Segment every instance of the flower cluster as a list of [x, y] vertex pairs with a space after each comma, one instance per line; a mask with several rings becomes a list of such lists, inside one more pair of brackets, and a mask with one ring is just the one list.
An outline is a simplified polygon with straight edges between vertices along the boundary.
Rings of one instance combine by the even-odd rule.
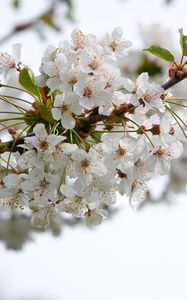
[[55, 97], [52, 113], [55, 120], [61, 120], [62, 126], [67, 129], [74, 128], [75, 122], [73, 115], [80, 115], [83, 110], [91, 110], [98, 106], [100, 114], [110, 115], [117, 101], [123, 94], [116, 95], [115, 91], [119, 89], [123, 84], [123, 80], [115, 58], [119, 56], [124, 56], [125, 49], [131, 46], [131, 42], [122, 38], [123, 32], [119, 27], [112, 32], [111, 36], [107, 34], [102, 46], [98, 42], [94, 36], [90, 35], [84, 35], [79, 29], [75, 29], [72, 34], [72, 44], [67, 41], [60, 43], [58, 48], [50, 46], [44, 55], [40, 69], [41, 75], [37, 79], [39, 86], [47, 86], [52, 91], [58, 90], [62, 92]]
[[[57, 47], [50, 46], [45, 53], [41, 63], [40, 74], [33, 82], [32, 74], [22, 67], [17, 68], [12, 57], [6, 56], [13, 63], [6, 62], [6, 70], [3, 63], [5, 55], [0, 55], [0, 72], [6, 72], [13, 69], [20, 73], [20, 83], [34, 98], [30, 108], [23, 113], [23, 120], [26, 124], [27, 135], [18, 142], [23, 130], [19, 133], [10, 147], [8, 143], [1, 144], [0, 169], [0, 203], [2, 208], [17, 210], [21, 210], [29, 208], [32, 213], [32, 225], [39, 227], [47, 227], [51, 221], [59, 223], [63, 214], [69, 214], [75, 217], [83, 217], [91, 224], [100, 224], [108, 214], [107, 207], [115, 203], [117, 192], [129, 198], [130, 205], [138, 208], [148, 195], [148, 183], [155, 174], [160, 175], [167, 174], [170, 170], [171, 161], [181, 156], [186, 135], [186, 129], [170, 106], [168, 95], [162, 86], [150, 81], [147, 73], [140, 74], [135, 82], [122, 76], [118, 64], [118, 58], [125, 58], [127, 49], [132, 43], [123, 38], [123, 31], [119, 28], [115, 28], [111, 35], [107, 34], [101, 44], [93, 35], [85, 35], [78, 29], [73, 30], [71, 42], [65, 41]], [[26, 76], [29, 85], [25, 84], [22, 76]]]

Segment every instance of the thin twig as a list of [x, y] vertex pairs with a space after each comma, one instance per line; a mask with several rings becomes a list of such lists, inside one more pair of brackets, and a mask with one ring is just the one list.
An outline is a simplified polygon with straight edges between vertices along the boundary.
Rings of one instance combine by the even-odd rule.
[[0, 45], [1, 45], [12, 38], [13, 37], [18, 33], [26, 30], [30, 28], [40, 20], [46, 16], [52, 16], [54, 15], [57, 8], [57, 5], [60, 0], [54, 0], [50, 6], [45, 12], [38, 16], [34, 18], [30, 21], [23, 23], [18, 24], [8, 33], [3, 36], [0, 40]]
[[[84, 129], [98, 122], [103, 121], [108, 119], [109, 117], [104, 115], [100, 115], [97, 110], [94, 110], [88, 117], [80, 119], [81, 124], [81, 128]], [[16, 141], [10, 141], [5, 143], [7, 146], [9, 150], [12, 146], [14, 144], [12, 151], [16, 151], [16, 150], [20, 151], [18, 147], [19, 147], [19, 145], [24, 143], [24, 138], [25, 137], [21, 138], [15, 142]], [[171, 87], [181, 81], [187, 77], [187, 75], [183, 78], [174, 78], [170, 79], [165, 83], [162, 86], [164, 90], [165, 90]], [[180, 121], [182, 122], [181, 118]], [[131, 122], [133, 121], [131, 120], [130, 120]], [[184, 126], [184, 123], [183, 124]]]
[[173, 86], [186, 78], [187, 78], [187, 74], [183, 75], [185, 76], [178, 78], [180, 77], [175, 76], [175, 77], [170, 79], [163, 84], [162, 83], [162, 87], [165, 91], [166, 90], [172, 87]]

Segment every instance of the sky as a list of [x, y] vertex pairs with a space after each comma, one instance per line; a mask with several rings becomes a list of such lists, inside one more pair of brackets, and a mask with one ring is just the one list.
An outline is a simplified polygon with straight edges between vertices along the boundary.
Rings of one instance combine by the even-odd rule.
[[[126, 38], [131, 40], [133, 43], [133, 48], [141, 48], [140, 31], [141, 25], [149, 28], [153, 23], [160, 24], [165, 28], [170, 30], [173, 36], [174, 41], [178, 42], [178, 29], [182, 27], [187, 31], [186, 15], [185, 10], [185, 0], [173, 0], [172, 5], [166, 5], [164, 0], [86, 0], [74, 0], [74, 5], [75, 9], [74, 16], [74, 22], [68, 22], [62, 19], [63, 18], [60, 10], [59, 14], [59, 22], [63, 24], [63, 31], [59, 34], [54, 34], [54, 31], [49, 30], [46, 32], [47, 36], [47, 40], [43, 42], [37, 37], [35, 33], [31, 31], [26, 34], [22, 33], [18, 35], [9, 42], [3, 45], [3, 48], [7, 50], [10, 49], [11, 44], [20, 42], [23, 44], [22, 55], [26, 62], [32, 65], [33, 69], [37, 71], [40, 61], [41, 56], [48, 44], [52, 43], [57, 45], [59, 41], [65, 38], [69, 38], [72, 30], [76, 27], [78, 27], [87, 33], [91, 33], [101, 37], [107, 32], [111, 32], [115, 27], [119, 26], [123, 28]], [[47, 0], [22, 0], [24, 5], [22, 7], [16, 14], [10, 10], [10, 6], [6, 3], [10, 3], [10, 0], [1, 0], [1, 9], [0, 14], [2, 27], [4, 32], [9, 30], [13, 24], [16, 24], [33, 17], [32, 16], [44, 11], [43, 7]], [[33, 5], [33, 3], [37, 3], [37, 5]]]

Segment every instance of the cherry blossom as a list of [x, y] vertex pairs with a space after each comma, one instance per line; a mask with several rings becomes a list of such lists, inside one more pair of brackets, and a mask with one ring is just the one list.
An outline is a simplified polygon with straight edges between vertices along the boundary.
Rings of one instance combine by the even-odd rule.
[[[131, 46], [131, 42], [125, 39], [121, 28], [115, 28], [111, 34], [107, 33], [103, 41], [97, 40], [95, 36], [86, 34], [76, 27], [72, 33], [70, 41], [62, 41], [56, 46], [49, 46], [42, 57], [39, 70], [40, 74], [36, 76], [20, 63], [20, 45], [13, 46], [13, 54], [0, 53], [0, 74], [4, 75], [5, 83], [15, 72], [23, 76], [23, 72], [27, 72], [26, 82], [19, 79], [26, 96], [17, 100], [16, 107], [24, 128], [9, 128], [6, 122], [2, 129], [12, 133], [12, 141], [0, 141], [0, 206], [2, 210], [30, 213], [32, 226], [46, 228], [53, 222], [60, 225], [64, 217], [82, 218], [89, 225], [99, 225], [104, 219], [108, 217], [109, 207], [116, 203], [118, 193], [127, 200], [133, 208], [138, 209], [149, 196], [149, 181], [156, 176], [168, 174], [174, 161], [181, 157], [184, 162], [186, 158], [183, 152], [187, 135], [187, 125], [183, 120], [184, 114], [179, 114], [173, 107], [174, 103], [171, 91], [165, 91], [165, 87], [157, 82], [151, 81], [147, 73], [143, 72], [133, 80], [122, 74], [119, 64], [120, 59], [126, 60], [127, 54], [127, 49]], [[23, 108], [20, 103], [27, 103], [29, 108]], [[27, 101], [27, 96], [32, 98], [32, 102]], [[179, 104], [182, 108], [187, 106]]]

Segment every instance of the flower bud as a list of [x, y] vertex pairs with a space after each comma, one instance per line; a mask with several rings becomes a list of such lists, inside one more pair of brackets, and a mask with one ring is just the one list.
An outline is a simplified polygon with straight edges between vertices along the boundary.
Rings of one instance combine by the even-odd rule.
[[169, 69], [168, 74], [170, 78], [174, 78], [176, 74], [177, 70], [177, 68], [178, 67], [174, 66], [170, 68]]
[[151, 131], [153, 135], [159, 135], [160, 133], [160, 125], [158, 124], [152, 124], [152, 129], [149, 131]]

